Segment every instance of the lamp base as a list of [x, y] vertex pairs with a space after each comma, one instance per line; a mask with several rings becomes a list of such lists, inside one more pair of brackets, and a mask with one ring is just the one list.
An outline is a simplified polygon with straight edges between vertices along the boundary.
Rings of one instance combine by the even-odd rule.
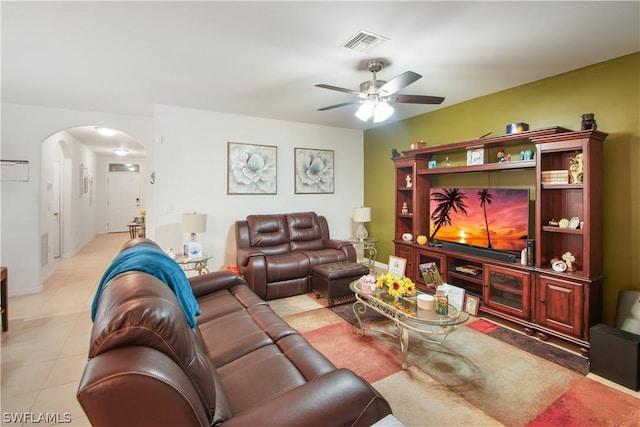
[[364, 225], [365, 224], [361, 222], [356, 233], [356, 237], [361, 241], [363, 241], [367, 239], [368, 237], [368, 233]]

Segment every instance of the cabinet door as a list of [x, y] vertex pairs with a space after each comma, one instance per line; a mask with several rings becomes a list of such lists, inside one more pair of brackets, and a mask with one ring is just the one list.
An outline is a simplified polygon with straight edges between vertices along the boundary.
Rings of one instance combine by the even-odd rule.
[[415, 255], [415, 251], [411, 247], [395, 244], [395, 256], [402, 258], [407, 260], [405, 270], [405, 276], [409, 277], [415, 283], [418, 278], [418, 274], [416, 274], [415, 267], [415, 260], [414, 262]]
[[513, 270], [489, 264], [485, 264], [484, 269], [484, 282], [483, 303], [487, 306], [518, 317], [526, 320], [530, 318], [530, 273], [522, 271]]
[[540, 275], [538, 279], [536, 309], [538, 323], [549, 328], [578, 337], [582, 337], [583, 331], [583, 287], [578, 284], [566, 281], [552, 276]]

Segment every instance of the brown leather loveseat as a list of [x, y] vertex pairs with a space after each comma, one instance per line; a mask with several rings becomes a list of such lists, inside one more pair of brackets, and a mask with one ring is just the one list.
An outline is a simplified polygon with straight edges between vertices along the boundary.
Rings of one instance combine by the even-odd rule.
[[301, 294], [309, 291], [312, 268], [317, 265], [343, 261], [356, 261], [355, 248], [349, 242], [331, 239], [326, 218], [313, 212], [300, 212], [298, 213], [262, 215], [250, 215], [244, 220], [236, 222], [237, 265], [253, 291], [262, 298], [267, 300]]
[[[89, 359], [76, 395], [93, 426], [295, 426], [368, 426], [391, 413], [388, 403], [372, 386], [351, 371], [337, 368], [274, 312], [267, 303], [251, 291], [242, 277], [228, 271], [219, 271], [187, 279], [200, 310], [196, 325], [192, 328], [172, 286], [159, 280], [157, 276], [139, 271], [129, 271], [118, 274], [99, 288], [89, 352]], [[137, 238], [123, 249], [140, 245], [155, 246], [149, 239]]]

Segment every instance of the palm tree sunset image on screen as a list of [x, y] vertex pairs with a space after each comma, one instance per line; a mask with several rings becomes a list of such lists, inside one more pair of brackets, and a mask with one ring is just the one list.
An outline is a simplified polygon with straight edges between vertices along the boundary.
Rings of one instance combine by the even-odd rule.
[[517, 252], [525, 248], [529, 230], [529, 213], [530, 205], [528, 189], [516, 189], [446, 188], [431, 188], [430, 193], [430, 241], [445, 241], [475, 246], [502, 251]]

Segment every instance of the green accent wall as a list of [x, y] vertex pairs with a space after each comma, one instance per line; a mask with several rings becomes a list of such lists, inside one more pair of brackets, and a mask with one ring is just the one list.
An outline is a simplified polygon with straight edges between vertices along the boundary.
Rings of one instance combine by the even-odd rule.
[[604, 144], [603, 222], [604, 248], [604, 322], [613, 325], [618, 291], [626, 289], [640, 289], [640, 51], [636, 53], [478, 98], [418, 116], [365, 131], [364, 136], [364, 205], [372, 207], [372, 222], [367, 226], [370, 236], [378, 239], [378, 261], [385, 262], [393, 254], [394, 218], [394, 169], [390, 150], [407, 151], [412, 141], [423, 140], [429, 145], [440, 145], [477, 137], [492, 131], [492, 136], [504, 134], [507, 123], [526, 122], [533, 129], [556, 126], [579, 130], [582, 113], [594, 113], [599, 130], [609, 134]]

